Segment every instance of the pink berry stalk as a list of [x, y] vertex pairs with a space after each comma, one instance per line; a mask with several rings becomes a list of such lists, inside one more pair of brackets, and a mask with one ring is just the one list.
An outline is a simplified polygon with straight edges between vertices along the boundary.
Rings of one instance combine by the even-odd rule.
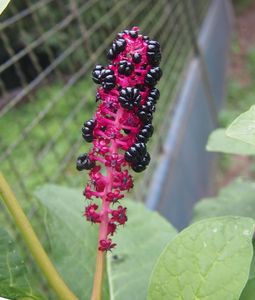
[[[161, 71], [158, 66], [161, 58], [159, 43], [139, 34], [139, 27], [133, 27], [130, 31], [126, 30], [118, 35], [107, 54], [110, 64], [106, 66], [97, 65], [92, 72], [92, 77], [94, 82], [101, 85], [98, 89], [96, 96], [99, 105], [94, 118], [84, 123], [82, 130], [83, 138], [88, 142], [92, 142], [93, 146], [90, 152], [79, 156], [77, 160], [77, 170], [89, 170], [90, 182], [85, 186], [84, 194], [89, 203], [85, 209], [84, 215], [88, 221], [100, 224], [98, 250], [103, 252], [108, 251], [117, 246], [112, 241], [112, 237], [118, 228], [127, 222], [127, 208], [120, 203], [125, 191], [129, 191], [133, 186], [133, 180], [129, 172], [130, 168], [137, 173], [145, 170], [150, 161], [150, 156], [145, 145], [153, 133], [152, 119], [160, 92], [154, 87], [157, 83], [161, 76]], [[92, 201], [97, 198], [102, 200], [100, 206]]]

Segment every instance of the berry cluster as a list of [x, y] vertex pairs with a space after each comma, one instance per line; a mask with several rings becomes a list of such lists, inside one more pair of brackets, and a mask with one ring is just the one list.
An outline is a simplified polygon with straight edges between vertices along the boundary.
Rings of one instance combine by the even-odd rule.
[[[158, 89], [154, 88], [162, 74], [159, 65], [161, 57], [159, 43], [141, 35], [137, 27], [133, 27], [130, 31], [126, 30], [118, 34], [106, 56], [111, 62], [108, 66], [96, 65], [92, 73], [92, 78], [95, 83], [100, 85], [96, 95], [96, 100], [100, 102], [94, 118], [85, 122], [82, 128], [82, 135], [85, 141], [94, 143], [92, 149], [88, 154], [81, 154], [77, 160], [77, 170], [89, 170], [90, 180], [85, 189], [84, 194], [87, 199], [98, 198], [102, 199], [102, 204], [100, 212], [98, 205], [94, 203], [89, 204], [85, 210], [84, 216], [92, 223], [100, 223], [99, 243], [98, 249], [102, 251], [111, 250], [115, 245], [110, 238], [115, 232], [119, 225], [124, 225], [127, 220], [126, 209], [119, 202], [124, 196], [124, 191], [129, 191], [133, 186], [132, 176], [128, 172], [129, 166], [136, 172], [143, 172], [151, 160], [146, 145], [153, 133], [152, 121], [157, 101], [160, 95]], [[106, 169], [106, 173], [103, 172], [103, 165]]]

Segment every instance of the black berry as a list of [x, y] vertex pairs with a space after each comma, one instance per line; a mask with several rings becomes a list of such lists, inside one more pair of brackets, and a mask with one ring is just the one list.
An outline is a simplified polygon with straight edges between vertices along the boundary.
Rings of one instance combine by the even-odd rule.
[[96, 124], [95, 120], [91, 119], [91, 120], [86, 121], [83, 126], [82, 129], [82, 135], [85, 141], [86, 140], [88, 142], [92, 142], [93, 140], [93, 130]]
[[138, 37], [138, 31], [132, 30], [130, 30], [129, 33], [130, 37], [134, 39]]
[[125, 60], [121, 60], [119, 63], [118, 68], [119, 75], [120, 74], [128, 76], [131, 75], [131, 74], [134, 69], [134, 65], [131, 63]]
[[144, 171], [149, 163], [150, 163], [150, 156], [148, 152], [146, 152], [144, 156], [141, 161], [140, 161], [136, 163], [132, 163], [131, 166], [131, 167], [134, 171], [138, 173]]
[[104, 69], [102, 65], [96, 65], [92, 72], [92, 79], [96, 84], [100, 84], [101, 83], [100, 80], [101, 73], [103, 69]]
[[158, 66], [160, 62], [161, 58], [160, 45], [157, 41], [154, 41], [152, 40], [148, 42], [147, 53], [148, 62], [153, 66]]
[[148, 36], [143, 36], [143, 40], [147, 42], [148, 41], [150, 40]]
[[146, 143], [152, 135], [154, 130], [153, 126], [151, 125], [153, 124], [146, 124], [138, 133], [136, 137], [136, 142]]
[[124, 156], [126, 161], [130, 163], [137, 163], [141, 161], [145, 155], [147, 150], [146, 145], [143, 143], [135, 143], [126, 151]]
[[135, 107], [133, 106], [138, 106], [141, 100], [141, 96], [138, 89], [136, 88], [128, 87], [126, 88], [125, 88], [120, 91], [119, 98], [118, 98], [120, 103], [122, 107], [127, 109], [130, 110], [131, 110]]
[[151, 123], [151, 122], [153, 118], [153, 111], [152, 111], [150, 106], [147, 106], [146, 104], [144, 105], [140, 105], [137, 112], [137, 115], [143, 123], [148, 124], [146, 123]]
[[155, 68], [151, 68], [148, 72], [145, 77], [145, 81], [144, 81], [146, 85], [151, 86], [152, 86], [156, 85], [158, 81], [161, 77], [162, 76], [162, 72], [160, 68], [158, 67], [153, 67]]
[[117, 40], [113, 42], [112, 46], [109, 50], [107, 54], [107, 58], [111, 60], [116, 58], [117, 55], [124, 50], [126, 46], [126, 42], [125, 39], [121, 38], [117, 39]]
[[152, 88], [149, 93], [147, 99], [147, 101], [150, 101], [155, 105], [160, 96], [160, 93], [158, 89], [156, 88]]
[[132, 61], [136, 64], [140, 63], [141, 61], [142, 56], [138, 53], [134, 53], [136, 54], [133, 54], [132, 59]]
[[104, 90], [106, 91], [110, 91], [115, 86], [116, 78], [114, 74], [114, 71], [109, 69], [103, 69], [100, 76], [100, 81]]
[[97, 103], [100, 99], [101, 100], [99, 92], [97, 92], [96, 95], [96, 101]]
[[77, 170], [79, 171], [86, 170], [84, 169], [88, 170], [92, 169], [95, 165], [95, 162], [91, 160], [87, 154], [86, 153], [84, 154], [79, 155], [78, 159], [77, 157], [76, 166]]

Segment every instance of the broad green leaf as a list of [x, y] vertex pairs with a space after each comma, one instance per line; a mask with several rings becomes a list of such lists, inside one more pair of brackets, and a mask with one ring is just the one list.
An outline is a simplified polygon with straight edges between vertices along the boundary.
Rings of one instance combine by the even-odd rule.
[[124, 228], [120, 228], [114, 239], [117, 244], [116, 251], [115, 249], [111, 255], [108, 255], [108, 274], [110, 289], [111, 300], [145, 300], [150, 276], [152, 270], [157, 258], [164, 248], [167, 243], [177, 234], [176, 230], [162, 217], [158, 213], [149, 211], [141, 204], [128, 201], [123, 201], [124, 205], [128, 208], [128, 222], [126, 223]]
[[21, 256], [19, 252], [15, 247], [15, 244], [9, 234], [2, 228], [0, 228], [0, 296], [12, 299], [24, 298], [29, 299], [42, 299], [38, 294], [33, 291], [29, 283], [28, 271]]
[[[98, 229], [98, 225], [92, 225], [81, 216], [84, 210], [84, 202], [81, 190], [71, 189], [54, 185], [47, 185], [38, 189], [35, 194], [43, 205], [47, 208], [44, 220], [47, 228], [47, 233], [51, 247], [51, 251], [50, 256], [57, 269], [73, 292], [77, 295], [79, 299], [84, 300], [90, 299], [93, 282], [93, 278], [95, 266], [95, 258], [97, 249]], [[103, 299], [108, 300], [107, 284], [104, 288]]]
[[255, 294], [255, 278], [249, 280], [248, 281], [239, 299], [242, 300], [254, 300]]
[[9, 0], [1, 0], [0, 3], [0, 16], [1, 14], [5, 9], [9, 3], [11, 1]]
[[149, 300], [201, 299], [212, 300], [234, 300], [238, 299], [248, 279], [251, 259], [252, 259], [253, 249], [251, 241], [254, 231], [254, 220], [249, 218], [235, 217], [223, 217], [207, 219], [193, 224], [178, 235], [169, 243], [159, 258], [153, 272], [150, 284], [148, 296]]
[[220, 128], [215, 130], [210, 134], [208, 142], [206, 148], [207, 151], [214, 152], [219, 152], [231, 154], [248, 155], [255, 155], [255, 147], [243, 142], [233, 138], [227, 136], [226, 134], [226, 130], [222, 128]]
[[[193, 221], [196, 221], [210, 217], [222, 216], [227, 215], [234, 215], [239, 216], [250, 217], [255, 219], [255, 182], [245, 181], [241, 179], [237, 179], [228, 186], [220, 191], [219, 197], [205, 199], [197, 203], [194, 209], [194, 214]], [[250, 279], [247, 283], [245, 289], [249, 290], [243, 294], [246, 295], [251, 289], [251, 284], [249, 283], [255, 276], [255, 255], [253, 257], [250, 268], [250, 273], [249, 277]], [[247, 299], [242, 296], [241, 298], [242, 300]]]
[[253, 105], [249, 110], [243, 113], [233, 121], [229, 127], [228, 127], [226, 132], [227, 136], [240, 140], [244, 142], [252, 145], [255, 146], [255, 105]]
[[239, 178], [226, 187], [221, 190], [218, 196], [210, 198], [204, 199], [198, 202], [194, 208], [193, 214], [193, 218], [192, 222], [198, 221], [206, 218], [213, 217], [229, 215], [241, 216], [255, 218], [255, 183], [250, 181], [246, 181]]

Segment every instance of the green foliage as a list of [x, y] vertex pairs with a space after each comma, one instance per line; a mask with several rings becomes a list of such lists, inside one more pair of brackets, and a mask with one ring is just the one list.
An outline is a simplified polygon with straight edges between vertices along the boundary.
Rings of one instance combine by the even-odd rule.
[[21, 255], [15, 247], [15, 244], [10, 235], [2, 228], [0, 228], [0, 296], [5, 297], [12, 299], [22, 298], [31, 299], [43, 299], [39, 294], [34, 292], [30, 286], [30, 282], [28, 270]]
[[[255, 91], [254, 87], [254, 83], [252, 82], [249, 84], [245, 85], [240, 83], [235, 79], [230, 79], [228, 83], [227, 107], [220, 114], [219, 119], [220, 127], [225, 127], [229, 125], [240, 113], [248, 109], [249, 109], [250, 106], [254, 104]], [[250, 69], [251, 68], [255, 69], [255, 65], [250, 65]]]
[[[86, 152], [86, 146], [88, 149], [91, 145], [82, 143], [82, 138], [79, 134], [81, 128], [81, 124], [87, 119], [91, 118], [91, 114], [95, 107], [94, 92], [94, 86], [90, 87], [90, 80], [85, 78], [73, 85], [50, 110], [44, 118], [30, 131], [29, 136], [26, 140], [22, 141], [14, 148], [11, 156], [15, 164], [17, 170], [26, 177], [27, 189], [32, 191], [39, 185], [44, 184], [46, 176], [52, 181], [65, 182], [68, 180], [72, 183], [81, 184], [86, 178], [78, 172], [75, 167], [75, 158], [79, 152]], [[29, 101], [13, 109], [7, 114], [0, 119], [0, 128], [6, 128], [1, 132], [0, 151], [2, 154], [6, 148], [19, 139], [21, 128], [25, 128], [36, 118], [38, 113], [41, 112], [50, 104], [49, 99], [55, 99], [64, 87], [64, 83], [57, 82], [47, 87], [44, 87], [38, 90], [33, 97], [33, 101]], [[1, 161], [1, 170], [7, 174], [8, 181], [13, 182], [18, 198], [23, 198], [16, 178], [14, 172], [10, 172], [10, 166], [8, 160]], [[76, 143], [80, 137], [80, 148], [70, 157], [70, 158], [61, 174], [58, 174], [60, 166], [65, 162], [67, 153], [70, 151], [70, 146]], [[87, 103], [82, 105], [82, 109], [86, 106], [82, 114], [79, 108], [73, 118], [67, 119], [77, 106], [77, 98], [80, 102], [85, 95], [87, 96]], [[18, 122], [13, 122], [13, 120], [21, 120]], [[21, 157], [23, 159], [15, 159]], [[25, 202], [25, 206], [29, 203]]]
[[247, 282], [247, 283], [239, 299], [240, 300], [254, 300], [255, 290], [255, 278], [251, 279]]
[[[89, 299], [93, 282], [95, 263], [95, 259], [97, 244], [97, 236], [98, 226], [93, 226], [82, 218], [83, 203], [81, 191], [66, 188], [54, 185], [47, 185], [40, 188], [36, 191], [36, 195], [40, 201], [46, 208], [44, 221], [47, 228], [47, 232], [51, 246], [50, 256], [63, 278], [80, 299]], [[145, 299], [149, 277], [156, 259], [166, 244], [173, 238], [176, 233], [175, 229], [165, 220], [156, 213], [148, 211], [142, 204], [131, 202], [133, 201], [123, 200], [128, 209], [128, 216], [129, 220], [125, 227], [121, 228], [113, 240], [118, 243], [118, 248], [108, 255], [108, 276], [105, 278], [104, 293], [103, 299], [130, 299], [131, 295], [133, 299]]]
[[220, 128], [215, 130], [210, 134], [208, 142], [206, 148], [207, 151], [215, 152], [219, 152], [231, 154], [250, 155], [255, 155], [255, 147], [243, 142], [236, 139], [231, 138], [226, 135], [226, 130], [222, 128]]
[[[208, 219], [197, 222], [178, 234], [170, 224], [155, 212], [150, 212], [140, 203], [136, 203], [129, 200], [123, 200], [123, 205], [127, 206], [129, 222], [112, 238], [119, 246], [107, 255], [107, 267], [103, 290], [103, 299], [127, 300], [131, 299], [144, 300], [149, 289], [148, 299], [191, 299], [200, 299], [204, 297], [209, 300], [238, 299], [243, 289], [243, 298], [252, 293], [252, 284], [255, 277], [255, 257], [251, 264], [253, 249], [251, 241], [254, 229], [254, 222], [251, 218], [237, 217], [221, 217]], [[97, 244], [98, 226], [94, 226], [85, 221], [82, 215], [83, 209], [82, 191], [53, 185], [46, 185], [36, 190], [36, 195], [43, 207], [44, 215], [41, 223], [46, 229], [50, 246], [49, 255], [62, 277], [80, 300], [89, 300], [93, 282]], [[16, 255], [9, 236], [1, 233], [0, 254], [11, 259], [10, 265], [0, 264], [0, 274], [8, 274], [3, 281], [2, 290], [8, 288], [10, 279], [14, 282], [11, 293], [19, 293], [25, 291], [24, 296], [39, 299], [31, 290], [28, 276], [24, 283], [23, 276], [27, 276], [27, 272], [22, 262], [20, 269], [15, 267], [20, 265], [19, 260], [14, 260], [10, 254]], [[231, 214], [247, 215], [254, 216], [253, 199], [255, 184], [239, 181], [228, 191], [222, 192], [228, 200], [228, 205], [223, 205], [220, 214], [217, 207], [209, 207], [208, 211], [213, 211], [216, 215], [227, 214], [232, 209]], [[235, 205], [240, 194], [246, 210], [242, 211], [241, 206]], [[210, 201], [217, 204], [224, 201]], [[5, 296], [11, 295], [9, 289]], [[2, 281], [0, 277], [0, 293]], [[2, 270], [6, 265], [8, 270]]]
[[128, 207], [128, 221], [124, 228], [121, 228], [114, 240], [118, 245], [112, 254], [108, 255], [108, 272], [111, 295], [111, 299], [118, 300], [141, 300], [146, 299], [147, 289], [151, 272], [156, 261], [156, 260], [166, 245], [177, 233], [175, 229], [163, 218], [158, 213], [148, 211], [142, 204], [129, 201], [124, 201], [124, 205]]
[[[82, 300], [89, 299], [93, 284], [93, 280], [96, 256], [98, 230], [98, 226], [93, 226], [82, 217], [83, 207], [83, 197], [81, 191], [66, 188], [53, 185], [47, 185], [38, 189], [35, 194], [39, 200], [46, 208], [44, 221], [47, 228], [47, 233], [51, 247], [50, 256], [57, 269], [67, 284], [76, 295]], [[103, 299], [107, 300], [109, 294], [105, 286]]]
[[249, 144], [255, 146], [255, 137], [254, 139], [255, 133], [255, 105], [254, 105], [247, 111], [243, 113], [233, 121], [227, 129], [226, 133], [229, 137], [237, 139]]
[[231, 215], [255, 218], [255, 183], [253, 182], [241, 179], [237, 179], [228, 186], [221, 190], [218, 196], [204, 199], [198, 202], [194, 208], [193, 215], [193, 222], [208, 218], [222, 216]]
[[172, 240], [161, 255], [155, 267], [152, 275], [149, 289], [148, 300], [201, 299], [213, 300], [238, 299], [245, 285], [249, 275], [249, 270], [253, 252], [252, 244], [251, 242], [254, 230], [254, 220], [248, 218], [234, 217], [219, 217], [205, 220], [195, 223], [183, 231]]
[[[221, 190], [219, 195], [217, 197], [205, 199], [201, 201], [195, 206], [194, 211], [194, 215], [193, 222], [212, 217], [232, 215], [239, 216], [255, 218], [255, 200], [254, 196], [255, 192], [255, 183], [250, 181], [245, 181], [241, 179], [238, 179], [225, 188]], [[244, 289], [240, 298], [240, 300], [249, 300], [254, 299], [255, 290], [254, 286], [255, 270], [255, 257], [253, 254], [253, 258], [251, 264], [249, 278]], [[253, 249], [254, 247], [254, 240], [253, 242]]]

